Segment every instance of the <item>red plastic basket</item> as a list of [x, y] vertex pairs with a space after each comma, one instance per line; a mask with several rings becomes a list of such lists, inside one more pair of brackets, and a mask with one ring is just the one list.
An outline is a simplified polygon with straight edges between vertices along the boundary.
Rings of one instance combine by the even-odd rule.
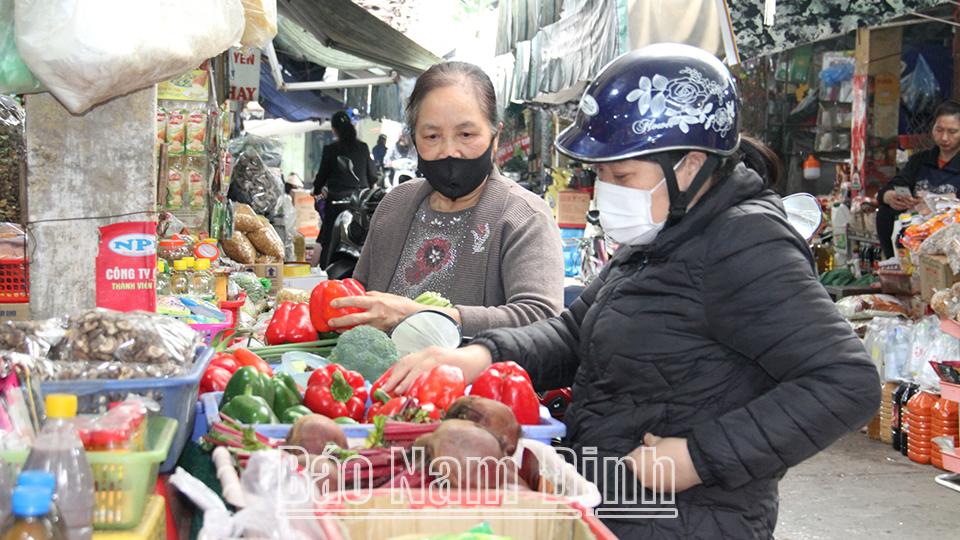
[[25, 259], [0, 259], [0, 303], [24, 303], [29, 301], [28, 261]]

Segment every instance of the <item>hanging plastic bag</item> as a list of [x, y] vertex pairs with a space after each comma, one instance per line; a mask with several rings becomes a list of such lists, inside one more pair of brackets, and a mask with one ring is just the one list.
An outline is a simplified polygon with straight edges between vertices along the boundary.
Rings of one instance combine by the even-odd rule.
[[257, 214], [269, 217], [275, 216], [281, 206], [281, 198], [284, 194], [282, 183], [278, 175], [271, 171], [254, 148], [249, 147], [241, 153], [234, 167], [229, 189], [228, 197], [232, 200], [249, 205], [253, 210]]
[[918, 114], [933, 110], [940, 101], [941, 91], [940, 86], [934, 74], [922, 54], [918, 58], [914, 71], [901, 79], [901, 99], [903, 104], [911, 114]]
[[277, 13], [276, 0], [242, 0], [246, 23], [240, 45], [250, 47], [265, 48], [277, 34]]
[[0, 93], [7, 94], [15, 94], [32, 93], [44, 91], [42, 83], [38, 80], [24, 63], [20, 56], [15, 39], [14, 8], [15, 0], [0, 0]]
[[215, 56], [239, 42], [245, 26], [244, 11], [240, 0], [171, 0], [164, 2], [132, 2], [128, 0], [16, 0], [15, 18], [17, 46], [25, 64], [58, 100], [75, 115], [101, 102], [166, 80], [195, 68], [205, 60]]

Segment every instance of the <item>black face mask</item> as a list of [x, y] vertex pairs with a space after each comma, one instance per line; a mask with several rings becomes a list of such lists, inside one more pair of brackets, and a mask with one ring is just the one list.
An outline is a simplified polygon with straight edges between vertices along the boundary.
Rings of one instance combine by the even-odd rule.
[[435, 190], [444, 196], [454, 201], [469, 194], [478, 188], [488, 176], [493, 167], [491, 157], [493, 145], [492, 140], [484, 154], [474, 159], [468, 159], [451, 157], [430, 161], [425, 160], [418, 155], [418, 170]]

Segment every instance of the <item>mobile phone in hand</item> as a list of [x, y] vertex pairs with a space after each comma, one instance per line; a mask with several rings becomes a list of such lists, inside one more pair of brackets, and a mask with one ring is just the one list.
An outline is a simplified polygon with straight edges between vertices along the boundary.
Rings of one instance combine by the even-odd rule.
[[908, 187], [900, 186], [896, 186], [894, 189], [897, 194], [904, 197], [912, 197], [912, 195], [909, 188]]

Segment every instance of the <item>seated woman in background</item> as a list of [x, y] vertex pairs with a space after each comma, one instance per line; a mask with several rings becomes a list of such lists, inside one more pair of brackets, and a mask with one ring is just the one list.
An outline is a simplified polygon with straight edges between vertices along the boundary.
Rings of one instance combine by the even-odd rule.
[[460, 61], [435, 65], [419, 77], [406, 106], [407, 127], [419, 155], [418, 169], [425, 177], [399, 185], [384, 197], [373, 217], [370, 231], [353, 276], [370, 291], [367, 296], [336, 299], [333, 307], [359, 307], [367, 311], [331, 320], [333, 328], [366, 323], [387, 332], [408, 314], [428, 308], [411, 300], [428, 291], [445, 296], [455, 307], [443, 310], [461, 324], [467, 337], [487, 328], [522, 326], [558, 314], [562, 308], [564, 269], [560, 233], [544, 200], [499, 175], [492, 162], [500, 129], [494, 85], [479, 67]]

